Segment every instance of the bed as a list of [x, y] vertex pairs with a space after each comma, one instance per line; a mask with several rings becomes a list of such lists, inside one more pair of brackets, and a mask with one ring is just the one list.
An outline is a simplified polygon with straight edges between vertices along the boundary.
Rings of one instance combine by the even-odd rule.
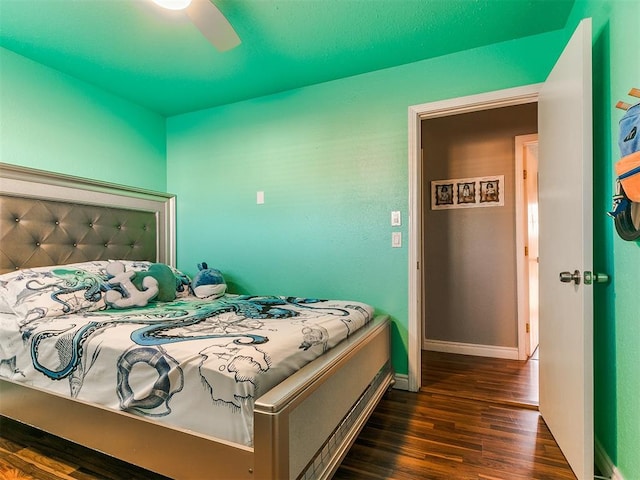
[[[0, 164], [0, 273], [5, 280], [4, 305], [0, 305], [0, 414], [171, 478], [271, 479], [330, 478], [386, 390], [393, 384], [389, 348], [389, 319], [375, 316], [372, 307], [359, 302], [288, 297], [225, 294], [218, 298], [202, 300], [189, 294], [187, 277], [175, 268], [175, 196]], [[104, 296], [105, 271], [115, 262], [127, 271], [146, 271], [151, 264], [166, 264], [175, 275], [177, 299], [134, 308], [114, 309], [99, 303]], [[49, 289], [51, 278], [67, 274], [64, 292]], [[97, 288], [75, 288], [80, 278]], [[151, 385], [141, 383], [144, 376], [151, 378]]]

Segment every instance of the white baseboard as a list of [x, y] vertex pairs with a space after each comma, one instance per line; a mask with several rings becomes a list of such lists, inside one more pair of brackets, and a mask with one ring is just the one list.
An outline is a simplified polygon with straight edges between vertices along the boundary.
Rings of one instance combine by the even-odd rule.
[[595, 441], [594, 456], [595, 463], [602, 475], [613, 480], [624, 480], [623, 476], [614, 464], [610, 458], [602, 445], [596, 437]]
[[488, 345], [473, 344], [425, 339], [422, 346], [425, 350], [449, 353], [507, 359], [518, 360], [518, 347], [508, 347]]
[[408, 391], [409, 390], [409, 386], [408, 375], [406, 374], [397, 374], [396, 372], [395, 377], [395, 383], [393, 387], [394, 388], [396, 389]]

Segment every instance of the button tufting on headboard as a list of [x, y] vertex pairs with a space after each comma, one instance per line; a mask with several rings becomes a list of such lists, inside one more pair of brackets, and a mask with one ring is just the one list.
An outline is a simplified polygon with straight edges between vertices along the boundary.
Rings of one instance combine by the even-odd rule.
[[94, 260], [125, 259], [157, 261], [156, 214], [152, 212], [100, 206], [92, 206], [56, 201], [25, 198], [1, 194], [0, 199], [0, 273], [21, 268], [49, 265], [63, 264]]

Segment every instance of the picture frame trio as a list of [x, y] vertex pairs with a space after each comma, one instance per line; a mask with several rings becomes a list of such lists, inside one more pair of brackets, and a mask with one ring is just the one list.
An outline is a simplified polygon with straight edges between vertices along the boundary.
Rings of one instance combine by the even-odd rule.
[[504, 175], [493, 176], [442, 180], [436, 180], [431, 182], [431, 210], [504, 206]]

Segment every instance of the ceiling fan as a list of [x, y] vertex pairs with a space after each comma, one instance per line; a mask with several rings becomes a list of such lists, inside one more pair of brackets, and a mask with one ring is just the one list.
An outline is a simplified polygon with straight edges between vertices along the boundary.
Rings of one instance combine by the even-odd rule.
[[153, 0], [153, 2], [165, 8], [172, 10], [184, 10], [194, 24], [215, 48], [219, 51], [227, 51], [239, 45], [241, 41], [233, 27], [211, 0]]

